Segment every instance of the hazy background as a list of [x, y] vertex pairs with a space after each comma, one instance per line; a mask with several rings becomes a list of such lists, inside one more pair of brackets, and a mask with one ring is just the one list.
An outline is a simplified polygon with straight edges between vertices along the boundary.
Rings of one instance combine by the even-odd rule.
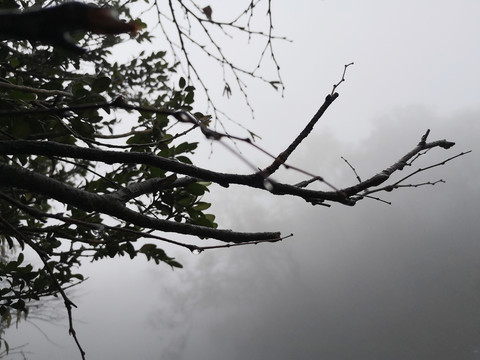
[[[340, 95], [313, 132], [292, 158], [290, 162], [321, 175], [340, 187], [356, 183], [354, 175], [339, 156], [347, 157], [364, 179], [388, 166], [415, 146], [425, 131], [431, 129], [430, 140], [447, 139], [458, 143], [452, 150], [435, 149], [404, 174], [469, 149], [475, 152], [412, 179], [411, 183], [444, 179], [446, 184], [399, 190], [381, 196], [393, 205], [367, 199], [352, 208], [336, 204], [332, 208], [314, 207], [294, 197], [274, 197], [263, 192], [233, 187], [227, 190], [215, 187], [207, 199], [214, 202], [213, 210], [221, 227], [247, 231], [276, 230], [296, 235], [282, 242], [207, 252], [195, 256], [184, 250], [167, 248], [186, 268], [172, 272], [167, 266], [153, 266], [142, 259], [105, 261], [84, 266], [91, 279], [74, 291], [74, 299], [80, 308], [74, 311], [75, 327], [88, 359], [256, 360], [323, 359], [343, 360], [404, 359], [469, 360], [480, 359], [480, 240], [479, 140], [480, 132], [480, 2], [475, 0], [371, 1], [272, 1], [275, 31], [292, 39], [294, 43], [277, 43], [277, 56], [287, 88], [284, 98], [264, 87], [253, 83], [249, 88], [257, 117], [253, 121], [238, 97], [220, 103], [233, 118], [262, 136], [261, 146], [274, 153], [280, 153], [313, 115], [342, 74], [344, 64], [355, 61], [339, 91]], [[28, 343], [29, 359], [80, 359], [64, 317], [53, 326], [36, 319], [8, 332], [11, 346]], [[210, 144], [204, 143], [198, 156], [201, 166], [235, 172], [245, 166], [216, 145], [210, 158]], [[224, 44], [226, 48], [241, 60], [250, 56], [246, 46]], [[200, 7], [210, 4], [219, 18], [230, 9], [222, 1], [200, 2]], [[259, 154], [248, 152], [249, 159], [261, 166], [269, 161]], [[212, 78], [218, 77], [218, 96], [223, 90], [221, 76], [212, 69]], [[303, 179], [293, 173], [283, 173], [284, 179]]]

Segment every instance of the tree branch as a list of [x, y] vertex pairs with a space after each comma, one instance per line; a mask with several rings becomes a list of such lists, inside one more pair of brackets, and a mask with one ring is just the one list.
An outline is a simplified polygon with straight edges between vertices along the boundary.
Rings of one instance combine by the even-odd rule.
[[465, 151], [446, 159], [442, 161], [429, 166], [423, 168], [419, 168], [413, 172], [409, 174], [397, 181], [393, 184], [384, 186], [384, 187], [368, 190], [367, 190], [361, 195], [365, 196], [376, 192], [385, 191], [391, 191], [398, 188], [403, 187], [416, 187], [428, 185], [434, 185], [438, 183], [445, 183], [445, 181], [441, 179], [434, 182], [426, 182], [418, 184], [414, 184], [402, 185], [401, 183], [407, 179], [419, 173], [439, 166], [444, 165], [448, 162], [457, 158], [464, 155], [471, 153], [471, 149], [470, 151]]
[[89, 212], [93, 211], [112, 216], [125, 221], [145, 228], [154, 229], [167, 232], [172, 232], [206, 238], [211, 238], [223, 241], [237, 243], [279, 238], [281, 233], [275, 232], [268, 232], [250, 233], [236, 232], [229, 230], [222, 230], [184, 223], [179, 223], [150, 217], [136, 212], [128, 208], [114, 197], [108, 195], [100, 195], [88, 192], [63, 183], [57, 180], [37, 173], [20, 168], [4, 164], [0, 164], [0, 172], [2, 176], [0, 179], [0, 185], [24, 189], [41, 194]]
[[[208, 106], [212, 106], [215, 115], [222, 114], [215, 105], [207, 89], [207, 85], [198, 68], [198, 63], [191, 58], [192, 47], [198, 49], [208, 58], [218, 63], [222, 70], [223, 80], [225, 84], [224, 95], [231, 96], [232, 88], [229, 84], [229, 78], [232, 77], [243, 97], [253, 116], [253, 109], [246, 91], [247, 86], [243, 78], [250, 77], [268, 84], [277, 90], [280, 89], [283, 93], [284, 85], [279, 72], [280, 67], [274, 53], [273, 44], [274, 40], [290, 41], [286, 38], [273, 35], [273, 26], [270, 0], [266, 1], [266, 12], [269, 19], [268, 26], [268, 31], [257, 31], [250, 28], [250, 21], [253, 16], [255, 6], [261, 2], [253, 3], [234, 20], [229, 22], [217, 21], [210, 11], [208, 15], [205, 11], [193, 2], [191, 6], [180, 0], [176, 1], [176, 7], [172, 1], [165, 2], [168, 10], [162, 11], [158, 0], [154, 2], [157, 10], [158, 22], [176, 58], [185, 64], [187, 77], [189, 81], [193, 74], [206, 94]], [[252, 71], [242, 66], [238, 66], [225, 54], [211, 30], [211, 26], [222, 31], [225, 36], [232, 37], [227, 30], [232, 30], [241, 34], [246, 34], [249, 40], [253, 37], [259, 37], [266, 42], [260, 54], [258, 62]], [[269, 49], [276, 74], [276, 79], [268, 79], [258, 73], [266, 54]], [[179, 41], [174, 42], [165, 27], [163, 19], [174, 26]], [[202, 34], [208, 39], [205, 44], [198, 40]], [[248, 20], [245, 25], [241, 23], [246, 17]], [[184, 27], [181, 21], [187, 24]], [[181, 13], [180, 17], [177, 13]]]
[[388, 180], [391, 175], [395, 172], [403, 169], [410, 159], [411, 159], [423, 150], [438, 147], [448, 149], [455, 145], [456, 143], [445, 140], [440, 140], [428, 143], [426, 141], [430, 130], [426, 130], [428, 131], [422, 136], [421, 140], [414, 149], [413, 149], [392, 165], [368, 179], [356, 185], [342, 190], [347, 196], [351, 196], [367, 189], [381, 184]]
[[[168, 187], [176, 186], [176, 173], [165, 178], [154, 178], [141, 182], [131, 184], [109, 195], [122, 203], [125, 203], [130, 200], [138, 197], [145, 194], [157, 192], [167, 188]], [[193, 178], [189, 178], [193, 182], [197, 180]]]
[[315, 125], [328, 108], [338, 96], [338, 93], [334, 93], [333, 95], [327, 95], [323, 104], [311, 120], [301, 132], [295, 139], [288, 147], [288, 148], [277, 156], [273, 163], [261, 171], [268, 176], [273, 174], [274, 172], [278, 170], [281, 165], [285, 163], [288, 158], [298, 146], [310, 133], [313, 129]]
[[[331, 94], [327, 95], [323, 104], [311, 120], [296, 138], [289, 146], [288, 148], [277, 156], [272, 164], [266, 168], [261, 171], [267, 176], [271, 175], [278, 170], [281, 165], [288, 167], [285, 163], [288, 158], [293, 152], [300, 144], [310, 133], [313, 129], [315, 125], [324, 113], [333, 102], [339, 95], [335, 90], [339, 87], [341, 83], [345, 81], [345, 75], [348, 67], [354, 64], [353, 62], [348, 64], [344, 65], [344, 69], [341, 80], [337, 84], [333, 85], [333, 89]], [[320, 180], [326, 182], [320, 177], [315, 175], [316, 180]], [[334, 187], [327, 183], [328, 185], [336, 190]], [[269, 4], [269, 13], [270, 11], [270, 2]]]
[[34, 88], [26, 86], [20, 85], [15, 85], [10, 83], [4, 82], [0, 82], [0, 88], [6, 88], [4, 89], [14, 90], [31, 93], [36, 93], [45, 95], [50, 96], [60, 95], [61, 96], [70, 97], [74, 96], [71, 93], [63, 91], [57, 90], [51, 90], [39, 88]]
[[[0, 154], [9, 155], [27, 154], [73, 158], [95, 161], [111, 164], [115, 163], [140, 164], [152, 166], [176, 173], [191, 176], [202, 180], [214, 182], [226, 187], [232, 184], [244, 185], [265, 190], [264, 178], [260, 172], [246, 175], [216, 172], [180, 162], [176, 160], [160, 157], [150, 153], [130, 152], [123, 152], [86, 148], [52, 142], [44, 142], [25, 140], [0, 140]], [[362, 182], [353, 186], [335, 191], [327, 191], [309, 190], [299, 186], [285, 184], [277, 182], [272, 182], [269, 191], [277, 195], [294, 195], [314, 204], [322, 203], [326, 201], [332, 201], [352, 206], [357, 202], [351, 197], [367, 189], [381, 184], [388, 180], [391, 174], [404, 168], [405, 164], [422, 150], [438, 147], [448, 149], [455, 144], [446, 140], [440, 140], [428, 143], [422, 141], [412, 150], [391, 166]]]

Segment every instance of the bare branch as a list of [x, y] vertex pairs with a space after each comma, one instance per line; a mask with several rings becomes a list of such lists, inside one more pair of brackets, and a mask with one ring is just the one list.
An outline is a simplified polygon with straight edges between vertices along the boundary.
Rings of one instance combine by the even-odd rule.
[[333, 95], [327, 95], [323, 104], [311, 120], [301, 132], [295, 139], [288, 147], [288, 148], [278, 155], [273, 163], [261, 171], [267, 175], [271, 175], [278, 170], [280, 166], [284, 164], [288, 158], [298, 146], [310, 133], [313, 129], [315, 125], [325, 112], [328, 108], [338, 96], [338, 92]]
[[[419, 173], [439, 166], [444, 165], [448, 162], [461, 156], [471, 153], [471, 149], [470, 151], [462, 152], [456, 155], [446, 159], [442, 161], [426, 167], [424, 168], [420, 168], [397, 181], [393, 184], [389, 185], [379, 188], [365, 191], [364, 195], [365, 195], [381, 191], [391, 191], [394, 189], [402, 187], [415, 187], [427, 185], [435, 185], [438, 183], [445, 183], [445, 181], [441, 179], [434, 182], [428, 182], [417, 184], [401, 185], [405, 180]], [[427, 146], [438, 142], [439, 141], [432, 143], [423, 145]], [[436, 146], [444, 147], [440, 145]]]
[[[280, 67], [274, 51], [273, 43], [275, 40], [290, 41], [285, 37], [273, 34], [273, 25], [271, 7], [271, 0], [265, 1], [267, 9], [268, 23], [268, 30], [264, 31], [253, 30], [250, 25], [253, 16], [254, 10], [264, 0], [253, 1], [240, 15], [230, 22], [216, 20], [210, 6], [207, 11], [190, 0], [191, 5], [181, 0], [174, 1], [168, 0], [168, 13], [162, 9], [158, 1], [154, 1], [157, 12], [158, 23], [176, 58], [184, 64], [187, 77], [190, 81], [193, 75], [207, 97], [208, 107], [212, 107], [214, 114], [217, 115], [221, 113], [217, 108], [209, 93], [204, 77], [199, 69], [199, 65], [190, 55], [192, 47], [198, 49], [210, 59], [217, 63], [222, 70], [225, 87], [224, 95], [230, 96], [232, 89], [227, 78], [231, 75], [234, 80], [253, 116], [253, 107], [250, 102], [246, 89], [246, 84], [241, 74], [253, 79], [257, 79], [283, 92], [284, 84], [279, 71]], [[230, 30], [245, 34], [250, 38], [254, 37], [265, 39], [265, 43], [259, 57], [257, 64], [253, 70], [248, 70], [244, 67], [238, 66], [235, 61], [226, 55], [219, 44], [219, 40], [212, 33], [212, 26], [222, 31], [225, 36], [232, 37], [227, 30]], [[267, 79], [258, 72], [268, 51], [277, 75], [275, 79]], [[166, 28], [164, 22], [170, 23], [175, 29], [178, 42], [173, 40]], [[202, 35], [208, 40], [206, 45], [200, 42]], [[241, 20], [246, 20], [246, 24], [241, 24]], [[183, 17], [177, 16], [180, 11]]]
[[342, 155], [341, 160], [342, 158], [345, 162], [350, 168], [354, 173], [356, 177], [356, 178], [360, 184], [362, 182], [361, 179], [356, 170], [348, 161], [349, 160], [345, 159]]
[[348, 67], [355, 64], [353, 63], [355, 62], [351, 62], [351, 63], [344, 65], [344, 69], [341, 80], [337, 83], [338, 84], [333, 85], [333, 87], [332, 91], [330, 95], [334, 95], [336, 90], [339, 86], [339, 85], [345, 81], [345, 75]]
[[[378, 173], [372, 177], [352, 187], [341, 189], [347, 196], [351, 196], [367, 189], [381, 184], [388, 180], [391, 175], [395, 172], [403, 169], [410, 159], [414, 158], [417, 154], [423, 150], [436, 147], [440, 147], [445, 149], [449, 149], [456, 143], [445, 140], [440, 140], [428, 143], [423, 142], [430, 131], [427, 131], [415, 148], [402, 157], [402, 158], [389, 167]], [[459, 155], [457, 156], [463, 155], [463, 153]]]

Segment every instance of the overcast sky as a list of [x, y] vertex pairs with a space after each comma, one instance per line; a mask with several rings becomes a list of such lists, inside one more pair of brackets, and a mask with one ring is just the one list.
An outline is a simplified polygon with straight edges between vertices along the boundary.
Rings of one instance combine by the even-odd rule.
[[[435, 149], [417, 163], [424, 167], [466, 150], [475, 151], [418, 177], [414, 182], [446, 180], [434, 186], [398, 190], [381, 196], [393, 205], [367, 199], [352, 208], [343, 206], [315, 207], [292, 197], [275, 198], [268, 194], [238, 187], [212, 189], [213, 210], [221, 227], [247, 231], [276, 230], [296, 235], [280, 243], [206, 252], [196, 256], [180, 249], [168, 249], [186, 268], [175, 271], [143, 261], [115, 260], [85, 266], [90, 279], [73, 293], [79, 309], [74, 312], [77, 333], [89, 359], [241, 360], [381, 359], [458, 360], [480, 360], [480, 179], [480, 88], [480, 2], [475, 0], [327, 1], [273, 1], [275, 31], [292, 39], [294, 43], [278, 43], [277, 55], [287, 89], [283, 98], [264, 86], [250, 85], [256, 118], [250, 120], [248, 111], [237, 98], [221, 103], [236, 120], [263, 136], [260, 145], [274, 153], [282, 151], [314, 114], [341, 75], [344, 64], [355, 61], [339, 91], [340, 95], [307, 141], [298, 150], [290, 162], [321, 175], [340, 187], [356, 183], [355, 177], [339, 156], [347, 157], [363, 179], [387, 167], [415, 146], [426, 129], [431, 129], [430, 140], [447, 139], [458, 143], [452, 150]], [[30, 359], [80, 359], [74, 341], [68, 336], [66, 318], [52, 326], [38, 320], [10, 331], [11, 346], [29, 342]], [[209, 159], [210, 144], [203, 144], [198, 158], [202, 166], [234, 172], [244, 166], [217, 146]], [[210, 4], [219, 17], [226, 9], [223, 1], [201, 2], [201, 7]], [[225, 44], [241, 58], [250, 56], [246, 46]], [[249, 158], [262, 166], [269, 162], [263, 156], [249, 153]], [[299, 178], [294, 174], [284, 173], [285, 179]]]

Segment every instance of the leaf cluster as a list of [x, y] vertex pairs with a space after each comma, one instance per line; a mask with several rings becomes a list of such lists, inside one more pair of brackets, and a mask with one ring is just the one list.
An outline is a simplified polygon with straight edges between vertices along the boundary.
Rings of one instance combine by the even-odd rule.
[[[92, 50], [83, 57], [73, 56], [67, 51], [27, 41], [0, 42], [0, 112], [17, 112], [6, 116], [0, 116], [0, 140], [50, 142], [101, 149], [108, 149], [117, 146], [177, 161], [186, 164], [192, 164], [190, 157], [198, 143], [178, 140], [179, 136], [172, 133], [172, 119], [165, 114], [157, 114], [146, 111], [115, 111], [110, 108], [88, 107], [92, 104], [110, 103], [117, 99], [139, 106], [192, 111], [195, 89], [182, 79], [176, 86], [170, 80], [177, 67], [167, 62], [165, 51], [142, 52], [122, 63], [111, 59], [111, 47], [119, 41], [119, 37], [93, 37], [88, 34], [75, 34], [79, 44]], [[3, 253], [14, 250], [15, 257], [2, 256], [0, 264], [0, 314], [4, 320], [10, 319], [12, 311], [27, 311], [28, 301], [58, 294], [60, 289], [85, 280], [76, 270], [83, 259], [98, 260], [108, 257], [145, 255], [146, 259], [178, 268], [182, 266], [155, 244], [144, 244], [140, 240], [147, 229], [74, 206], [62, 204], [44, 195], [13, 186], [0, 186], [0, 240]], [[133, 185], [157, 179], [165, 179], [172, 173], [159, 167], [128, 163], [106, 166], [87, 159], [70, 159], [60, 156], [34, 155], [20, 152], [12, 155], [0, 155], [0, 163], [17, 168], [22, 168], [91, 194], [128, 193]], [[201, 199], [211, 183], [192, 180], [180, 186], [172, 184], [123, 200], [127, 206], [155, 218], [216, 228], [214, 215], [204, 213], [211, 205]], [[27, 8], [35, 4], [29, 1], [0, 0], [0, 9]], [[116, 0], [98, 2], [118, 9], [121, 17], [130, 18], [129, 9]], [[45, 262], [37, 267], [33, 257], [25, 252], [26, 247], [34, 250]], [[117, 127], [130, 125], [131, 130], [124, 136], [114, 136]], [[135, 41], [141, 42], [152, 40], [145, 30]], [[57, 213], [63, 220], [48, 220], [47, 213]]]

